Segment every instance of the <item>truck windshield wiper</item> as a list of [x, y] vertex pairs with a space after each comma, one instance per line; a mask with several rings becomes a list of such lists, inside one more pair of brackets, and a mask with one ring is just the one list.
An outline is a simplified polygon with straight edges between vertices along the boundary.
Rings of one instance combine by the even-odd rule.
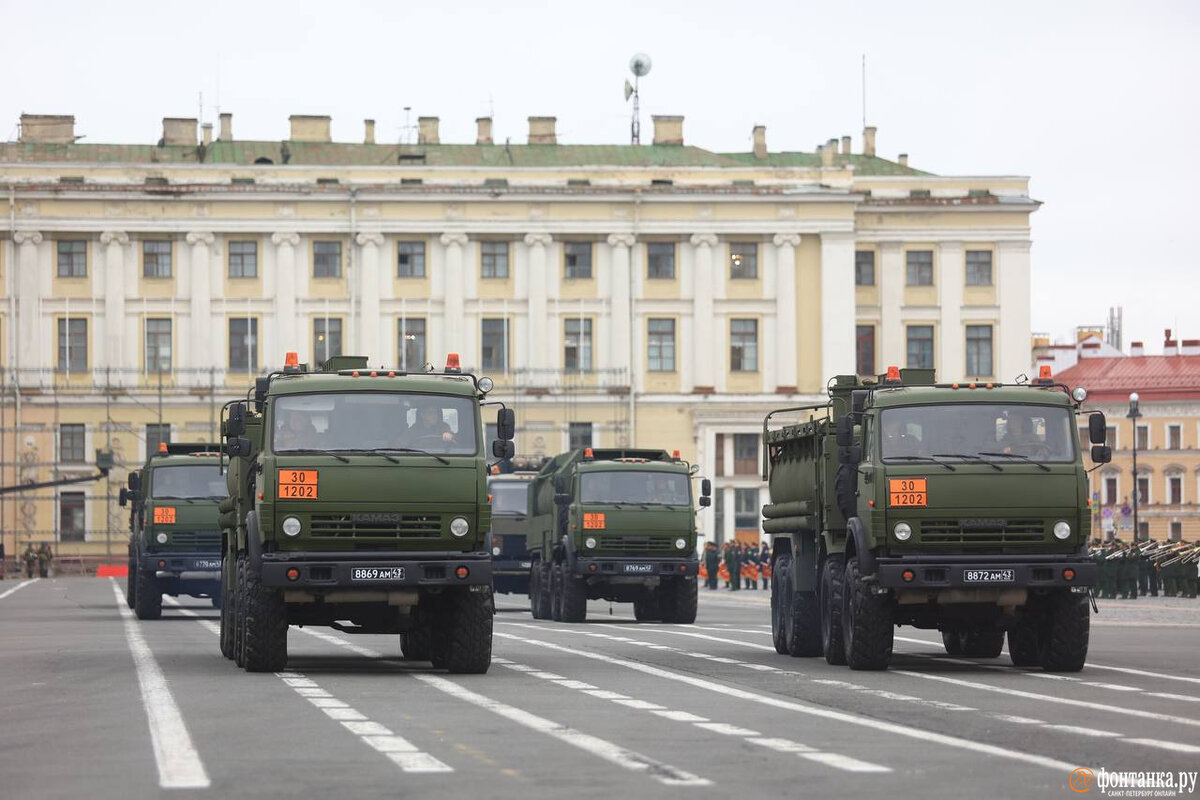
[[298, 448], [296, 449], [275, 450], [275, 454], [297, 454], [316, 455], [331, 456], [345, 463], [349, 463], [349, 459], [339, 455], [335, 452], [327, 450], [307, 448]]
[[939, 460], [931, 456], [888, 456], [883, 459], [886, 461], [921, 461], [934, 463], [944, 467], [950, 471], [956, 471], [955, 467], [949, 464]]
[[160, 500], [181, 500], [190, 503], [194, 503], [197, 498], [180, 496], [164, 495], [160, 495], [151, 499]]
[[393, 458], [389, 453], [413, 453], [430, 456], [438, 460], [444, 464], [449, 464], [448, 460], [437, 454], [424, 450], [413, 448], [371, 448], [369, 449], [342, 449], [342, 452], [375, 454], [383, 456], [393, 463], [400, 463], [397, 459]]
[[961, 453], [941, 453], [932, 455], [940, 457], [954, 457], [978, 461], [987, 465], [997, 471], [1003, 471], [1002, 467], [978, 455]]
[[1035, 466], [1044, 471], [1051, 471], [1050, 467], [1027, 456], [1022, 454], [994, 452], [981, 452], [979, 455], [1012, 458], [1019, 459]]

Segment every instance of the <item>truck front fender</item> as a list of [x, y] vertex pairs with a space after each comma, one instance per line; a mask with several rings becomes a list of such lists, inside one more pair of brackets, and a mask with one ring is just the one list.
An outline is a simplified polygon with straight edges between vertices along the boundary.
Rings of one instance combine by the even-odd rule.
[[257, 511], [252, 511], [247, 514], [246, 523], [246, 540], [249, 565], [255, 572], [260, 572], [262, 564], [262, 542]]
[[861, 518], [856, 516], [850, 518], [847, 523], [847, 531], [851, 542], [853, 542], [854, 554], [858, 560], [859, 572], [863, 575], [874, 575], [877, 570], [875, 555], [870, 548], [867, 529]]

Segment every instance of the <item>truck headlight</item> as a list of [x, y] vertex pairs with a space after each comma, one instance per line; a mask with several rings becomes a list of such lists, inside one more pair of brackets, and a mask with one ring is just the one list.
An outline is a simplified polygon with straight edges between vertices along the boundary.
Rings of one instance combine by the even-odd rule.
[[478, 380], [477, 385], [480, 391], [485, 394], [489, 393], [494, 387], [494, 381], [489, 377], [483, 377]]
[[905, 541], [909, 540], [912, 534], [911, 526], [905, 522], [898, 522], [894, 528], [894, 534], [897, 540], [901, 541]]
[[687, 543], [686, 539], [682, 538], [678, 538], [675, 542], [676, 548], [682, 550], [687, 547]]
[[587, 537], [584, 542], [586, 549], [595, 549], [597, 546], [597, 540], [593, 537]]
[[161, 544], [165, 544], [168, 540], [168, 534], [160, 532], [155, 537], [157, 542]]
[[292, 515], [283, 520], [282, 525], [282, 530], [285, 535], [293, 537], [298, 535], [301, 531], [302, 526], [300, 520]]
[[1071, 534], [1071, 528], [1068, 522], [1064, 521], [1057, 521], [1053, 528], [1053, 532], [1056, 538], [1060, 540], [1065, 540], [1069, 538]]
[[450, 524], [450, 530], [453, 535], [457, 537], [464, 537], [469, 531], [469, 523], [464, 517], [455, 517]]
[[1088, 393], [1085, 387], [1079, 386], [1072, 390], [1072, 397], [1076, 403], [1081, 403], [1086, 400]]
[[501, 548], [499, 547], [494, 547], [493, 546], [492, 551], [494, 557], [499, 557], [501, 554]]

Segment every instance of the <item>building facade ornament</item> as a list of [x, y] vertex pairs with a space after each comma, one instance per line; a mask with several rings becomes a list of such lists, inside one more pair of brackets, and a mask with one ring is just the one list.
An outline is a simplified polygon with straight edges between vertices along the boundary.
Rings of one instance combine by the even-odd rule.
[[610, 234], [607, 238], [607, 244], [612, 247], [616, 247], [620, 246], [627, 247], [632, 247], [636, 241], [636, 237], [631, 234]]
[[777, 247], [788, 245], [792, 247], [798, 247], [802, 240], [801, 234], [793, 233], [782, 233], [775, 234], [772, 240], [773, 244]]
[[355, 239], [357, 245], [365, 247], [369, 245], [380, 247], [384, 244], [384, 237], [382, 233], [373, 231], [359, 232]]
[[295, 247], [299, 245], [299, 235], [294, 232], [276, 232], [271, 235], [271, 243], [278, 247], [286, 246]]
[[709, 233], [697, 233], [690, 236], [690, 244], [695, 247], [715, 247], [718, 243], [718, 238], [715, 234]]
[[530, 247], [545, 247], [550, 245], [552, 241], [552, 237], [546, 233], [529, 233], [524, 238], [524, 243]]
[[443, 233], [439, 238], [440, 243], [444, 246], [448, 247], [454, 245], [464, 248], [467, 243], [468, 239], [467, 235], [463, 233]]
[[187, 243], [193, 245], [200, 245], [211, 246], [215, 240], [214, 234], [210, 232], [189, 232], [186, 236]]
[[27, 243], [35, 245], [41, 244], [43, 240], [43, 236], [39, 231], [18, 230], [13, 232], [13, 239], [16, 244], [25, 244]]
[[100, 237], [100, 241], [106, 245], [116, 244], [122, 246], [127, 245], [130, 240], [128, 234], [122, 231], [104, 231]]

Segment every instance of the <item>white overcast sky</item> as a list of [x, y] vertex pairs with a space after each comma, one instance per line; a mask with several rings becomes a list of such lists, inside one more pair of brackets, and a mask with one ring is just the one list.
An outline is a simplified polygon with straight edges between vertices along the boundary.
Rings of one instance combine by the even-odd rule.
[[331, 114], [335, 140], [361, 141], [363, 118], [377, 119], [379, 141], [398, 140], [406, 114], [440, 116], [442, 142], [474, 142], [474, 118], [494, 112], [497, 139], [524, 142], [529, 115], [557, 115], [560, 141], [570, 143], [628, 142], [629, 109], [620, 94], [630, 55], [644, 50], [654, 61], [642, 88], [642, 116], [648, 140], [650, 113], [683, 114], [686, 142], [714, 150], [749, 150], [751, 126], [765, 123], [770, 149], [809, 150], [831, 137], [852, 134], [856, 153], [861, 147], [861, 55], [867, 55], [867, 118], [877, 128], [880, 155], [910, 154], [910, 165], [944, 175], [1027, 175], [1042, 209], [1033, 215], [1033, 328], [1066, 339], [1076, 325], [1104, 322], [1109, 305], [1125, 307], [1125, 341], [1145, 339], [1148, 353], [1160, 351], [1163, 328], [1174, 328], [1177, 337], [1200, 338], [1200, 228], [1195, 197], [1200, 180], [1200, 2], [1193, 0], [941, 2], [882, 0], [691, 2], [382, 2], [227, 2], [74, 2], [1, 0], [6, 78], [0, 97], [0, 137], [15, 138], [19, 113], [72, 113], [86, 141], [152, 143], [160, 137], [162, 116], [195, 116], [203, 91], [205, 119], [215, 121], [216, 106], [233, 113], [235, 138], [286, 139], [289, 113]]

